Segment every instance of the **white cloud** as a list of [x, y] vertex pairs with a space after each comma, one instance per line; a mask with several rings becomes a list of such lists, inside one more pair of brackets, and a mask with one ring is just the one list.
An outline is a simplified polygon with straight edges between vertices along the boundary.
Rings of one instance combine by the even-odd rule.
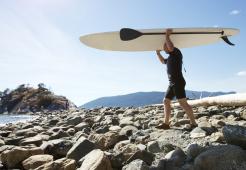
[[218, 28], [220, 26], [216, 25], [213, 25], [213, 27]]
[[246, 71], [241, 71], [237, 73], [237, 76], [246, 76]]
[[242, 11], [237, 10], [233, 10], [228, 14], [233, 15], [237, 15]]

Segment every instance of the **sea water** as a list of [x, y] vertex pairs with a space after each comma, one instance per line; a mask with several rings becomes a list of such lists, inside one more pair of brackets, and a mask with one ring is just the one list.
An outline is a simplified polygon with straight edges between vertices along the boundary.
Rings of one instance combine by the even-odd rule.
[[35, 118], [37, 116], [28, 115], [20, 114], [16, 115], [12, 114], [11, 115], [7, 114], [1, 115], [0, 113], [0, 126], [2, 126], [8, 123], [12, 123], [23, 122], [31, 120]]

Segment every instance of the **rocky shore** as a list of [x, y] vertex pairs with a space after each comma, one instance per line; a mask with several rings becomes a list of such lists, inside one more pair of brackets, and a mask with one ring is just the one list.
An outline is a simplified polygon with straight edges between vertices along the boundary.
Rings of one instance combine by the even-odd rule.
[[126, 170], [246, 170], [246, 106], [240, 107], [231, 107], [213, 106], [205, 107], [201, 106], [193, 108], [198, 125], [199, 126], [189, 131], [189, 120], [183, 110], [176, 106], [172, 111], [171, 129], [167, 130], [159, 130], [154, 127], [163, 121], [163, 106], [146, 106], [137, 108], [101, 108], [88, 110], [84, 109], [71, 109], [69, 110], [35, 113], [40, 117], [27, 123], [8, 124], [0, 128], [0, 169], [15, 169], [56, 170]]

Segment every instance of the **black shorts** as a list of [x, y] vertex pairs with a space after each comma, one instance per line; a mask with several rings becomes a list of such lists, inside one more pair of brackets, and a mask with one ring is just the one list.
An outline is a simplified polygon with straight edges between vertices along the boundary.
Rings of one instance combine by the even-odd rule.
[[177, 100], [178, 99], [186, 98], [185, 88], [185, 84], [187, 83], [183, 82], [179, 82], [181, 83], [170, 84], [166, 92], [165, 97], [166, 98], [172, 100], [175, 96]]

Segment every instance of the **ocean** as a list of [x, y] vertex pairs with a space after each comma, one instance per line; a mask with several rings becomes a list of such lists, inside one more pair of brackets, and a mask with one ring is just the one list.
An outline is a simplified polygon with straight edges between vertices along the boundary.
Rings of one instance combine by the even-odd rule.
[[7, 115], [1, 115], [0, 113], [0, 126], [2, 126], [8, 123], [12, 123], [23, 122], [31, 120], [35, 118], [37, 116], [27, 115], [19, 115], [21, 114], [16, 115], [10, 114], [12, 115], [5, 114]]

